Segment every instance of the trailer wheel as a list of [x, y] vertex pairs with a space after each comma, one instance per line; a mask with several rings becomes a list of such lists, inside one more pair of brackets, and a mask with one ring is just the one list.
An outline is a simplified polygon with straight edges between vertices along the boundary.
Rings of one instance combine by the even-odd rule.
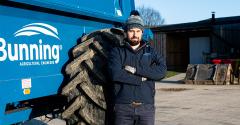
[[67, 82], [61, 90], [61, 94], [67, 97], [68, 103], [65, 107], [64, 111], [62, 114], [62, 118], [66, 120], [69, 125], [75, 124], [82, 125], [103, 125], [108, 124], [106, 116], [108, 116], [106, 112], [109, 107], [108, 102], [110, 102], [110, 89], [111, 85], [107, 76], [107, 60], [108, 54], [110, 47], [115, 46], [122, 46], [123, 44], [124, 34], [123, 30], [117, 29], [105, 29], [93, 32], [81, 38], [81, 42], [73, 48], [72, 53], [73, 59], [67, 65], [65, 69], [67, 79]]

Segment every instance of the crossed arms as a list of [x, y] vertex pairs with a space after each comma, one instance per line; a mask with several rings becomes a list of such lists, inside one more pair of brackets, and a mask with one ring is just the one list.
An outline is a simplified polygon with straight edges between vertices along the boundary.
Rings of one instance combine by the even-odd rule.
[[117, 81], [123, 83], [135, 85], [138, 85], [143, 81], [147, 79], [152, 80], [158, 80], [162, 79], [165, 75], [167, 69], [163, 57], [159, 56], [153, 49], [150, 54], [143, 55], [141, 59], [139, 61], [138, 66], [135, 67], [127, 65], [123, 65], [122, 62], [122, 58], [123, 58], [118, 49], [119, 48], [113, 48], [109, 55], [109, 65], [108, 63], [109, 69], [109, 73], [111, 77], [112, 81]]

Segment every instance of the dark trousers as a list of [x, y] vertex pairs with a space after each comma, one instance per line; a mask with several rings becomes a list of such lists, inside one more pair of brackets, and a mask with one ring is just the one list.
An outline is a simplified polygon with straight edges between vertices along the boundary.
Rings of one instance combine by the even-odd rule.
[[115, 118], [115, 125], [154, 125], [155, 117], [155, 109], [154, 104], [143, 104], [138, 106], [134, 106], [130, 104], [115, 104], [114, 110]]

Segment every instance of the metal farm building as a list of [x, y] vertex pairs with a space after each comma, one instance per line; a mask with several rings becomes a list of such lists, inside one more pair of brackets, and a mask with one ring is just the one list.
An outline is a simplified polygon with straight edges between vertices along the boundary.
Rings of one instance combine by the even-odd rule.
[[181, 70], [185, 70], [188, 64], [202, 64], [211, 63], [212, 59], [217, 59], [215, 58], [224, 59], [240, 59], [240, 16], [232, 17], [219, 18], [215, 18], [215, 14], [212, 14], [212, 18], [196, 22], [187, 23], [170, 25], [165, 25], [151, 28], [154, 34], [154, 39], [152, 43], [154, 47], [158, 49], [161, 54], [166, 58], [168, 69]]

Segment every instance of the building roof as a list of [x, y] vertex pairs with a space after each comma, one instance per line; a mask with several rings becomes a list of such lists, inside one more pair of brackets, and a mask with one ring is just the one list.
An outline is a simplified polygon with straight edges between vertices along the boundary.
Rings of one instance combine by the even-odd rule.
[[213, 25], [217, 25], [230, 24], [240, 23], [240, 16], [235, 16], [231, 17], [215, 18], [210, 18], [208, 19], [195, 22], [186, 23], [176, 24], [168, 25], [164, 25], [156, 27], [152, 27], [151, 29], [155, 32], [183, 32], [187, 31], [202, 30], [210, 30]]

